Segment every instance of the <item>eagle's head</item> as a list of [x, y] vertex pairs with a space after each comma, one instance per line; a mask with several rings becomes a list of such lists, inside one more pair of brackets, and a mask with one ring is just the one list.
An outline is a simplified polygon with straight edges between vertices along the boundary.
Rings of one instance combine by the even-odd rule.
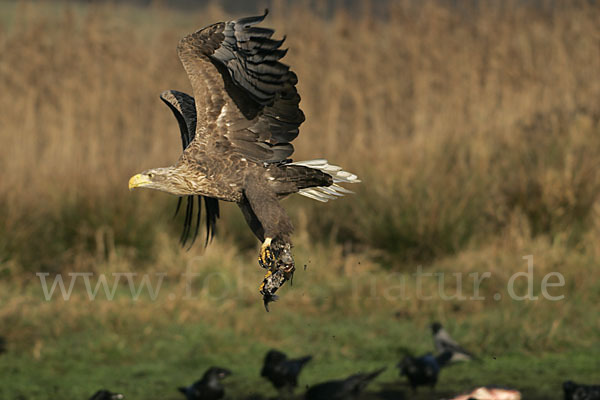
[[130, 178], [129, 183], [129, 189], [132, 190], [136, 188], [146, 188], [158, 190], [179, 196], [195, 194], [194, 188], [186, 177], [175, 167], [165, 167], [163, 168], [156, 168], [147, 170]]

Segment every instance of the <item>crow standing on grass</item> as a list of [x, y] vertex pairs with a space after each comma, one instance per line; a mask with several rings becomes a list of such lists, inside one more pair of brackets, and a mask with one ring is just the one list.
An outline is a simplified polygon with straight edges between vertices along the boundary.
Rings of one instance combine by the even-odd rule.
[[119, 400], [124, 398], [125, 397], [121, 394], [117, 393], [113, 393], [107, 390], [99, 390], [93, 395], [91, 396], [89, 400]]
[[430, 353], [424, 355], [419, 357], [406, 356], [398, 365], [401, 376], [406, 376], [414, 392], [417, 390], [418, 386], [430, 386], [432, 390], [437, 382], [440, 370], [449, 362], [453, 355], [451, 351], [446, 351], [435, 357]]
[[572, 381], [567, 381], [563, 383], [564, 400], [600, 400], [600, 385], [588, 385], [578, 384]]
[[288, 359], [287, 355], [277, 350], [270, 350], [265, 357], [264, 364], [261, 372], [261, 376], [269, 380], [279, 392], [280, 396], [284, 397], [293, 395], [294, 389], [297, 385], [298, 376], [303, 368], [312, 358], [312, 356], [307, 356], [295, 359]]
[[448, 351], [452, 353], [452, 356], [449, 362], [464, 361], [469, 361], [477, 358], [474, 355], [463, 348], [452, 338], [439, 322], [434, 322], [431, 327], [435, 348], [439, 355]]
[[225, 394], [224, 388], [221, 383], [221, 380], [232, 374], [231, 371], [220, 367], [210, 367], [205, 373], [202, 378], [193, 384], [187, 387], [181, 387], [177, 389], [186, 396], [187, 400], [218, 400], [223, 398]]
[[354, 375], [342, 380], [329, 381], [310, 387], [305, 394], [305, 400], [351, 400], [358, 399], [358, 397], [368, 384], [386, 369], [383, 368], [371, 373], [362, 373]]

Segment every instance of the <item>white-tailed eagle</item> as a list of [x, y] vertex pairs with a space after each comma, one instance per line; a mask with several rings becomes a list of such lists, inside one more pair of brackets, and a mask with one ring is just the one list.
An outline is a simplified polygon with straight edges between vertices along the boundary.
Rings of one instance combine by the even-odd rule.
[[267, 16], [266, 10], [264, 15], [217, 23], [186, 36], [178, 43], [177, 52], [190, 80], [194, 97], [175, 90], [164, 91], [160, 96], [178, 120], [184, 152], [174, 166], [150, 169], [132, 177], [129, 182], [129, 189], [142, 187], [159, 190], [179, 196], [178, 210], [183, 197], [187, 199], [186, 215], [181, 240], [184, 246], [192, 230], [195, 198], [198, 205], [196, 227], [192, 242], [198, 234], [202, 200], [206, 210], [206, 240], [212, 237], [219, 212], [218, 200], [237, 203], [250, 227], [262, 244], [258, 263], [268, 271], [260, 288], [266, 305], [273, 299], [275, 291], [292, 276], [294, 265], [290, 250], [293, 226], [279, 200], [291, 194], [297, 193], [324, 202], [350, 192], [337, 183], [359, 183], [356, 175], [347, 172], [323, 159], [295, 162], [290, 159], [294, 149], [291, 143], [297, 136], [305, 116], [299, 107], [300, 97], [296, 90], [297, 76], [287, 65], [280, 62], [287, 50], [280, 49], [284, 39], [272, 40], [273, 30], [255, 26]]

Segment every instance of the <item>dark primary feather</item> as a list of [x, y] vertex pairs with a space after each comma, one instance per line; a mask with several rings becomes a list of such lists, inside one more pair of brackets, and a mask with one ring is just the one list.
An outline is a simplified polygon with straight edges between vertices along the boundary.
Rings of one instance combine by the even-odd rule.
[[181, 237], [180, 238], [180, 245], [185, 246], [189, 234], [191, 226], [191, 222], [193, 214], [194, 204], [194, 196], [189, 196], [185, 199], [187, 200], [186, 207], [186, 211], [184, 221], [184, 225]]
[[371, 373], [364, 373], [353, 375], [343, 380], [339, 380], [326, 382], [310, 387], [307, 391], [305, 397], [306, 400], [351, 400], [356, 399], [369, 383], [385, 370], [385, 367]]
[[208, 197], [204, 197], [205, 206], [207, 214], [206, 219], [206, 238], [205, 245], [207, 245], [213, 238], [216, 231], [216, 222], [220, 215], [219, 205], [218, 200]]
[[225, 395], [225, 390], [220, 381], [230, 375], [231, 375], [231, 371], [227, 369], [218, 367], [210, 367], [205, 373], [202, 378], [193, 384], [187, 387], [181, 387], [177, 389], [185, 395], [187, 400], [217, 400], [222, 399]]
[[185, 150], [189, 144], [194, 139], [196, 128], [196, 115], [194, 98], [185, 93], [174, 90], [168, 90], [161, 93], [160, 98], [171, 110], [178, 122], [181, 136], [183, 150]]
[[270, 381], [276, 389], [290, 392], [290, 394], [297, 385], [298, 376], [303, 368], [312, 358], [312, 355], [294, 359], [288, 359], [287, 355], [277, 350], [271, 350], [266, 354], [261, 374], [261, 376], [264, 377]]
[[567, 400], [600, 400], [600, 385], [590, 385], [578, 384], [572, 381], [567, 381], [563, 383], [564, 399]]
[[299, 107], [300, 98], [296, 89], [297, 77], [288, 67], [279, 61], [287, 52], [280, 49], [284, 39], [272, 40], [273, 30], [254, 26], [265, 18], [266, 12], [263, 16], [243, 18], [235, 21], [217, 23], [184, 37], [178, 45], [178, 54], [190, 79], [194, 93], [198, 121], [195, 138], [189, 153], [199, 155], [211, 148], [232, 150], [255, 161], [272, 162], [284, 160], [292, 154], [294, 148], [290, 143], [298, 134], [298, 127], [304, 120], [304, 115]]
[[[160, 98], [171, 110], [178, 122], [183, 149], [185, 150], [194, 138], [197, 122], [195, 106], [195, 102], [193, 98], [185, 93], [173, 90], [169, 90], [161, 93]], [[216, 226], [216, 221], [219, 217], [219, 209], [218, 200], [208, 197], [201, 196], [197, 196], [198, 202], [198, 208], [196, 220], [196, 225], [189, 248], [194, 244], [198, 234], [201, 222], [202, 206], [202, 199], [204, 198], [206, 213], [206, 235], [205, 246], [214, 237]], [[192, 223], [194, 204], [194, 196], [186, 196], [186, 214], [184, 220], [184, 226], [180, 240], [180, 245], [185, 246], [189, 238], [192, 227]], [[178, 200], [175, 213], [175, 217], [180, 209], [182, 201], [182, 196]]]

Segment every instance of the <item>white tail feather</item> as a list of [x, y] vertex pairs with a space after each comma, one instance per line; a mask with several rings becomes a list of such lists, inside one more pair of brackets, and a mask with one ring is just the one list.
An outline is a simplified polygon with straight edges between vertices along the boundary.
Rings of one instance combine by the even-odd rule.
[[337, 184], [339, 183], [357, 183], [361, 182], [356, 175], [346, 171], [343, 171], [341, 167], [328, 164], [327, 160], [323, 159], [317, 159], [313, 160], [309, 160], [291, 163], [291, 165], [297, 165], [320, 170], [332, 176], [333, 180], [333, 185], [326, 187], [312, 187], [299, 190], [299, 194], [312, 199], [323, 202], [326, 202], [331, 199], [348, 194], [355, 193]]

